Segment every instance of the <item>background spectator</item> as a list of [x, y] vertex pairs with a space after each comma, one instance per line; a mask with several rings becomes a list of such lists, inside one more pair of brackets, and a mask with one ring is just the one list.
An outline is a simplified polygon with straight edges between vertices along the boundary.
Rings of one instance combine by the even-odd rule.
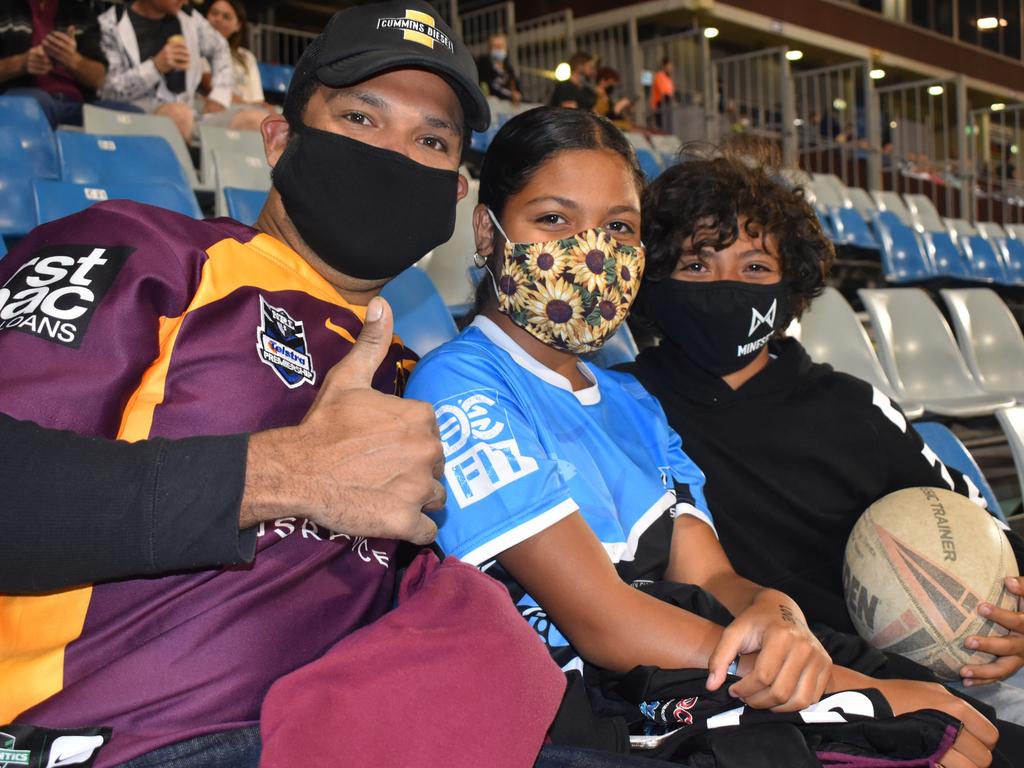
[[502, 33], [489, 37], [489, 51], [487, 55], [479, 57], [476, 62], [480, 82], [487, 94], [517, 104], [522, 100], [518, 80], [512, 67], [507, 57], [508, 51], [507, 37]]
[[628, 124], [631, 120], [629, 113], [632, 107], [632, 101], [629, 97], [615, 96], [614, 92], [620, 81], [620, 75], [616, 69], [609, 67], [603, 67], [598, 70], [596, 77], [595, 95], [596, 99], [593, 111], [597, 114], [619, 124]]
[[567, 81], [557, 83], [555, 87], [549, 102], [550, 106], [559, 106], [569, 108], [575, 108], [587, 111], [592, 110], [596, 100], [596, 94], [591, 84], [594, 79], [596, 70], [596, 58], [587, 53], [577, 51], [569, 59], [571, 74]]
[[670, 108], [670, 103], [675, 94], [675, 88], [673, 78], [673, 62], [667, 57], [662, 60], [660, 69], [654, 75], [650, 99], [650, 106], [653, 122], [658, 128], [665, 130], [667, 123], [667, 113]]
[[53, 127], [61, 123], [82, 124], [82, 102], [94, 96], [94, 92], [103, 84], [106, 73], [106, 62], [100, 46], [92, 3], [81, 0], [1, 0], [0, 5], [0, 86], [7, 94], [31, 96], [39, 102]]

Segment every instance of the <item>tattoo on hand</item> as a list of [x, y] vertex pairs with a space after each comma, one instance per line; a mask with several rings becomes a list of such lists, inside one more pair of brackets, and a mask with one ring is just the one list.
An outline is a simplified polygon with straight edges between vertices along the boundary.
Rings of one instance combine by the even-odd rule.
[[791, 609], [784, 605], [779, 604], [779, 608], [782, 619], [787, 622], [796, 625], [801, 624], [796, 619]]

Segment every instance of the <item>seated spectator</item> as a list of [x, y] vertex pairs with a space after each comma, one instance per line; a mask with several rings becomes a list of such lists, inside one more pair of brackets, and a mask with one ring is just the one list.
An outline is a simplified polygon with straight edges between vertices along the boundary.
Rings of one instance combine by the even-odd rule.
[[480, 82], [486, 94], [517, 104], [521, 101], [522, 96], [520, 91], [517, 77], [508, 59], [508, 47], [507, 38], [503, 33], [490, 36], [488, 43], [489, 49], [488, 54], [480, 57], [476, 61]]
[[[0, 297], [6, 318], [0, 331], [0, 412], [86, 435], [128, 440], [240, 433], [298, 424], [339, 377], [365, 394], [365, 410], [390, 427], [387, 437], [353, 436], [356, 445], [374, 445], [373, 458], [354, 456], [345, 473], [362, 481], [357, 507], [364, 522], [391, 517], [394, 532], [428, 542], [433, 525], [422, 514], [441, 503], [441, 449], [431, 408], [398, 398], [415, 357], [392, 335], [386, 302], [375, 297], [388, 281], [451, 236], [457, 202], [468, 186], [458, 171], [464, 137], [489, 125], [488, 105], [477, 84], [472, 56], [431, 6], [418, 0], [355, 6], [336, 15], [299, 61], [282, 116], [269, 117], [261, 129], [274, 183], [255, 229], [224, 218], [201, 221], [124, 200], [111, 200], [33, 230], [0, 263]], [[188, 765], [256, 766], [260, 704], [270, 685], [389, 610], [394, 593], [397, 541], [328, 530], [304, 518], [286, 517], [257, 525], [255, 558], [244, 567], [115, 581], [33, 597], [0, 596], [0, 725], [15, 722], [45, 730], [108, 725], [114, 732], [95, 766], [106, 768], [185, 740], [187, 749], [238, 746], [248, 759], [211, 758]], [[404, 18], [408, 9], [436, 21], [436, 34], [452, 45], [429, 47], [378, 21]], [[254, 498], [253, 514], [306, 478], [271, 458], [276, 468]], [[149, 59], [129, 80], [159, 73]], [[222, 48], [228, 72], [227, 43], [201, 19]], [[191, 19], [181, 26], [194, 35], [201, 21]], [[311, 447], [298, 441], [289, 450], [299, 455]], [[127, 13], [120, 26], [134, 29]]]
[[103, 85], [106, 74], [106, 60], [100, 45], [99, 32], [91, 3], [78, 0], [4, 0], [0, 9], [0, 86], [5, 94], [31, 96], [39, 102], [51, 125], [65, 124], [82, 125], [82, 102], [94, 99], [96, 90]]
[[570, 76], [568, 80], [556, 84], [549, 101], [549, 105], [591, 111], [597, 98], [592, 85], [596, 70], [596, 59], [586, 52], [577, 52], [571, 56], [568, 63], [570, 67]]
[[[102, 98], [131, 104], [145, 112], [170, 117], [187, 140], [192, 138], [197, 117], [194, 106], [195, 96], [202, 77], [202, 59], [208, 59], [211, 70], [211, 89], [203, 107], [203, 116], [224, 112], [232, 102], [234, 82], [230, 52], [226, 41], [196, 10], [184, 10], [185, 0], [135, 0], [131, 4], [113, 6], [99, 16], [101, 43], [109, 67], [106, 79], [99, 93]], [[227, 120], [228, 127], [252, 127]]]
[[[240, 44], [246, 39], [247, 16], [244, 6], [237, 0], [215, 0], [207, 10], [207, 20], [227, 41], [230, 49], [234, 84], [231, 99], [237, 113], [251, 112], [246, 121], [252, 125], [240, 125], [238, 117], [232, 127], [257, 129], [260, 121], [268, 114], [277, 112], [264, 99], [264, 91], [256, 58], [252, 52]], [[210, 65], [204, 58], [203, 63], [204, 73], [200, 88], [204, 95], [209, 94], [211, 83]]]
[[[687, 449], [708, 475], [708, 497], [722, 545], [742, 575], [793, 595], [813, 624], [854, 634], [845, 603], [842, 572], [846, 542], [856, 521], [870, 504], [893, 491], [916, 486], [950, 487], [984, 507], [985, 501], [969, 479], [936, 459], [896, 405], [866, 382], [812, 361], [798, 341], [781, 333], [822, 290], [834, 250], [803, 194], [774, 179], [762, 168], [730, 156], [688, 159], [663, 173], [645, 192], [643, 232], [649, 260], [635, 313], [656, 328], [662, 342], [642, 351], [634, 365], [626, 366], [661, 403], [673, 428], [685, 436]], [[959, 671], [972, 696], [995, 707], [1002, 720], [1024, 721], [1024, 691], [1011, 685], [974, 687], [1003, 680], [1024, 667], [1024, 614], [982, 605], [992, 620], [1011, 631], [1005, 638], [968, 638], [968, 645], [997, 656], [991, 664], [965, 666]], [[1006, 531], [1020, 562], [1024, 541]], [[1006, 588], [1022, 596], [1024, 589], [1014, 580]]]
[[[639, 198], [645, 180], [629, 142], [612, 124], [588, 112], [538, 108], [512, 118], [495, 136], [482, 165], [479, 201], [473, 216], [478, 265], [487, 270], [477, 296], [478, 317], [458, 337], [426, 356], [412, 373], [406, 395], [433, 403], [446, 455], [447, 505], [436, 515], [440, 548], [504, 582], [517, 606], [565, 670], [591, 664], [609, 673], [625, 673], [637, 666], [708, 669], [707, 689], [721, 688], [728, 669], [742, 677], [728, 691], [750, 707], [792, 711], [817, 701], [824, 690], [878, 688], [898, 713], [929, 707], [955, 713], [967, 723], [964, 744], [986, 757], [995, 730], [972, 709], [937, 686], [878, 680], [835, 666], [803, 622], [799, 607], [788, 596], [738, 577], [720, 547], [704, 494], [704, 475], [685, 453], [656, 401], [630, 377], [583, 363], [579, 355], [599, 348], [625, 319], [644, 269]], [[703, 585], [736, 616], [727, 628], [658, 598], [642, 587], [660, 582]]]
[[595, 88], [596, 100], [592, 111], [597, 115], [607, 118], [620, 127], [625, 127], [630, 122], [629, 113], [632, 107], [632, 100], [627, 97], [616, 97], [614, 92], [621, 80], [618, 71], [610, 67], [602, 67], [597, 71]]

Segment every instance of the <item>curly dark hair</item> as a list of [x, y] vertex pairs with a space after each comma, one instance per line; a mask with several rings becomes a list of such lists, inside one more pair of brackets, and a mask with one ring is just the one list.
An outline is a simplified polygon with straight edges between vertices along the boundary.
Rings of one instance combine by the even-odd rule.
[[[644, 192], [642, 210], [642, 238], [648, 252], [643, 285], [668, 278], [675, 269], [684, 243], [689, 243], [692, 251], [721, 250], [733, 244], [739, 235], [739, 220], [745, 218], [745, 233], [752, 238], [769, 237], [774, 241], [783, 279], [790, 285], [790, 307], [794, 317], [799, 318], [812, 300], [821, 293], [834, 257], [834, 248], [800, 187], [793, 187], [769, 167], [729, 153], [710, 154], [684, 147], [680, 162], [660, 175]], [[643, 290], [642, 286], [636, 306], [643, 316]]]

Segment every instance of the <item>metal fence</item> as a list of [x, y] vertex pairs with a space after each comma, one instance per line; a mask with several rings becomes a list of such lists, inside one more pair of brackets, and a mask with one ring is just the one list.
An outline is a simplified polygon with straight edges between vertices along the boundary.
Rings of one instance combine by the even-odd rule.
[[487, 54], [489, 40], [492, 36], [502, 34], [508, 38], [509, 59], [514, 69], [518, 63], [515, 59], [516, 45], [516, 33], [515, 10], [513, 2], [502, 2], [473, 11], [462, 13], [460, 17], [462, 39], [475, 58]]
[[836, 174], [850, 187], [881, 188], [881, 175], [877, 103], [868, 73], [868, 62], [854, 62], [792, 74], [799, 166], [809, 172]]
[[665, 130], [676, 135], [685, 142], [694, 141], [718, 141], [718, 136], [716, 100], [708, 96], [712, 91], [712, 79], [710, 45], [702, 30], [695, 28], [684, 32], [650, 38], [639, 43], [642, 70], [651, 73], [661, 68], [666, 59], [672, 63], [673, 79], [677, 98], [666, 113]]
[[745, 133], [772, 143], [779, 147], [783, 164], [795, 167], [797, 160], [797, 146], [794, 122], [795, 112], [789, 62], [785, 56], [786, 48], [780, 47], [713, 60], [713, 84], [711, 92], [718, 101], [718, 140], [723, 141], [733, 133]]
[[970, 202], [971, 185], [967, 163], [966, 90], [964, 79], [959, 77], [948, 80], [924, 80], [906, 84], [877, 88], [881, 129], [880, 145], [883, 153], [882, 179], [883, 187], [901, 193], [919, 193], [929, 196], [942, 216], [973, 219]]
[[554, 70], [558, 63], [566, 61], [573, 51], [575, 36], [574, 21], [572, 11], [568, 9], [517, 24], [515, 38], [517, 49], [518, 74], [524, 101], [546, 103], [554, 86]]
[[273, 64], [295, 65], [308, 43], [316, 37], [315, 33], [299, 31], [265, 24], [250, 24], [248, 46], [258, 61]]
[[1021, 149], [1024, 144], [1024, 104], [1008, 105], [995, 110], [989, 109], [971, 111], [968, 124], [970, 169], [974, 182], [975, 203], [973, 209], [980, 220], [1010, 223], [1024, 223], [1024, 178], [1020, 166]]

